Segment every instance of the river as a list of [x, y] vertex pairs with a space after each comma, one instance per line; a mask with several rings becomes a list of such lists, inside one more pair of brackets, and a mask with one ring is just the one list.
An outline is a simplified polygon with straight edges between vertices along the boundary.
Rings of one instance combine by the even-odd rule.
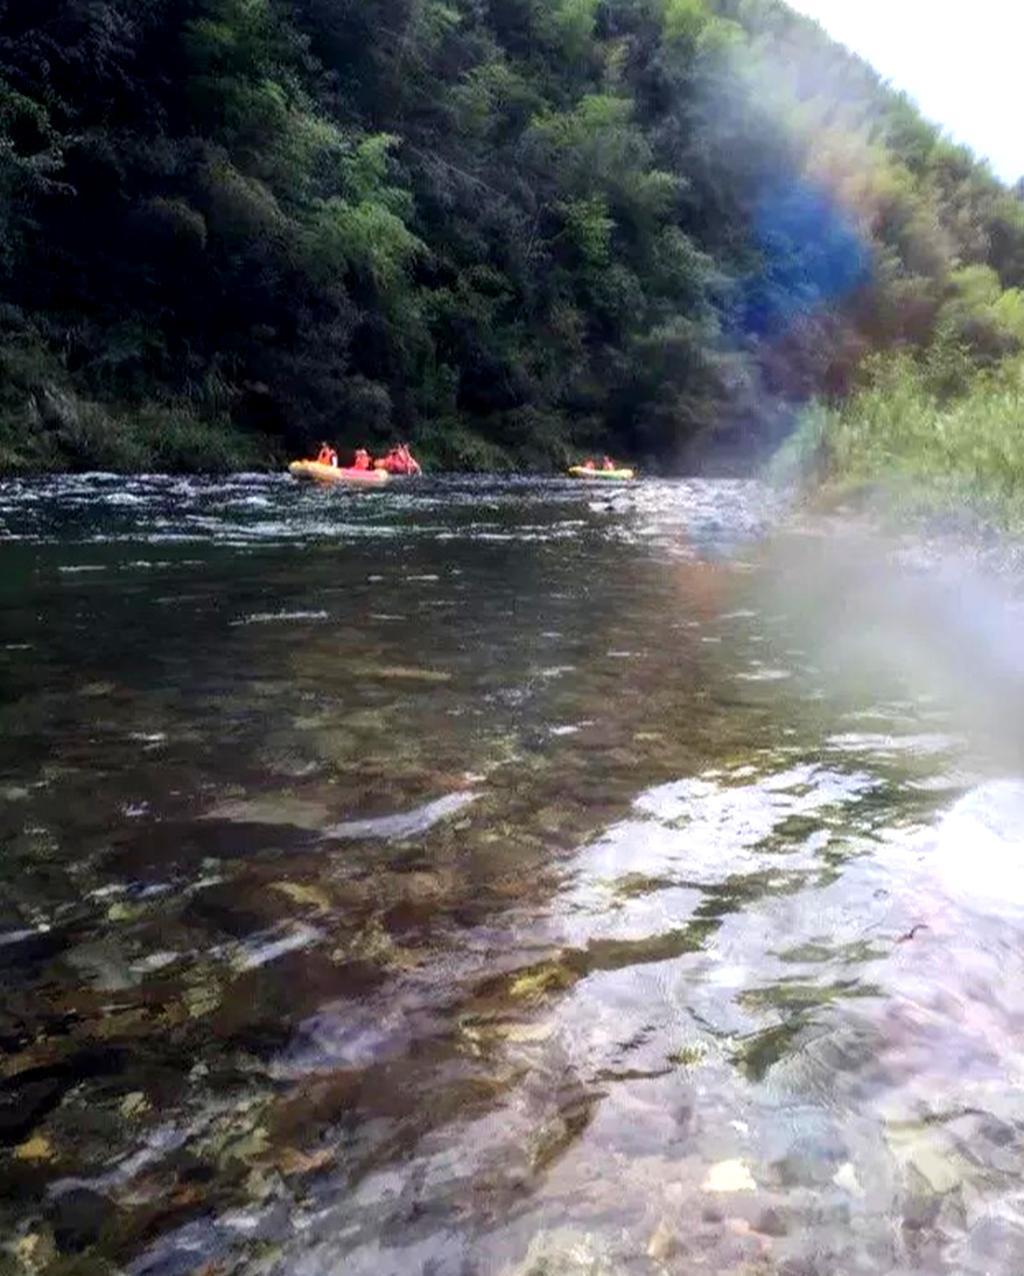
[[380, 493], [319, 492], [266, 476], [213, 481], [83, 476], [0, 485], [0, 825], [4, 859], [0, 890], [0, 1229], [10, 1271], [386, 1276], [589, 1276], [696, 1272], [794, 1276], [891, 1273], [1019, 1273], [1024, 1267], [1024, 958], [1014, 878], [993, 877], [1018, 797], [987, 782], [1022, 770], [1015, 733], [1014, 605], [896, 553], [885, 568], [824, 523], [773, 532], [771, 499], [752, 482], [645, 482], [612, 491], [556, 481], [426, 480]]

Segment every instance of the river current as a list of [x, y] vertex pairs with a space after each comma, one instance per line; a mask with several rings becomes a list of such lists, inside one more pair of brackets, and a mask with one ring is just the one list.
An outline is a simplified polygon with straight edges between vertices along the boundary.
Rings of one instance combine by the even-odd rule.
[[375, 492], [318, 491], [259, 475], [216, 481], [85, 476], [0, 484], [0, 1238], [5, 1272], [322, 1276], [623, 1276], [630, 1273], [859, 1276], [959, 1273], [1014, 1276], [1024, 1269], [1024, 813], [1018, 608], [1012, 590], [832, 523], [784, 520], [764, 489], [747, 482], [648, 482], [608, 489], [557, 481], [425, 480]]

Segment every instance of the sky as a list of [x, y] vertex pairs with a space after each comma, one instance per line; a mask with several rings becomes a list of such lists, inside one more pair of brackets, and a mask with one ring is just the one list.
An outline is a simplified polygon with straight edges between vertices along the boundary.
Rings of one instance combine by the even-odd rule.
[[916, 102], [925, 116], [989, 161], [997, 175], [1010, 183], [1024, 175], [1024, 93], [1021, 77], [1021, 59], [1024, 48], [1024, 0], [873, 0], [788, 0], [792, 7], [818, 21], [832, 36], [869, 61], [894, 87], [906, 91]]

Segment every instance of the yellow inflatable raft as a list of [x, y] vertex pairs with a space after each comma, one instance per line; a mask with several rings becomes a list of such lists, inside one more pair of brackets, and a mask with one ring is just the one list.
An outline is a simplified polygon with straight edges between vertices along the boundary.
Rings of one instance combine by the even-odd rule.
[[389, 482], [390, 476], [385, 470], [360, 470], [349, 467], [336, 467], [309, 460], [296, 460], [289, 463], [288, 470], [295, 479], [331, 484], [358, 486], [381, 486]]
[[608, 470], [586, 467], [577, 465], [569, 468], [567, 472], [570, 477], [594, 480], [616, 480], [620, 481], [631, 480], [635, 478], [635, 471], [631, 468], [623, 468]]

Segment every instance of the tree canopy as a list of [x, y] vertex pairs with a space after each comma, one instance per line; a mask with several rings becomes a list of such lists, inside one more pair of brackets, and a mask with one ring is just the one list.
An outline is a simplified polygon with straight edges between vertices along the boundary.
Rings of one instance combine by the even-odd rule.
[[300, 451], [322, 436], [351, 445], [409, 437], [441, 463], [466, 466], [560, 463], [574, 448], [598, 446], [646, 463], [680, 468], [708, 455], [753, 456], [779, 439], [807, 398], [847, 394], [868, 354], [894, 348], [970, 371], [1021, 349], [1024, 324], [1024, 203], [857, 59], [777, 0], [41, 0], [0, 10], [0, 464], [203, 464], [202, 432], [230, 431], [231, 449], [253, 456]]

